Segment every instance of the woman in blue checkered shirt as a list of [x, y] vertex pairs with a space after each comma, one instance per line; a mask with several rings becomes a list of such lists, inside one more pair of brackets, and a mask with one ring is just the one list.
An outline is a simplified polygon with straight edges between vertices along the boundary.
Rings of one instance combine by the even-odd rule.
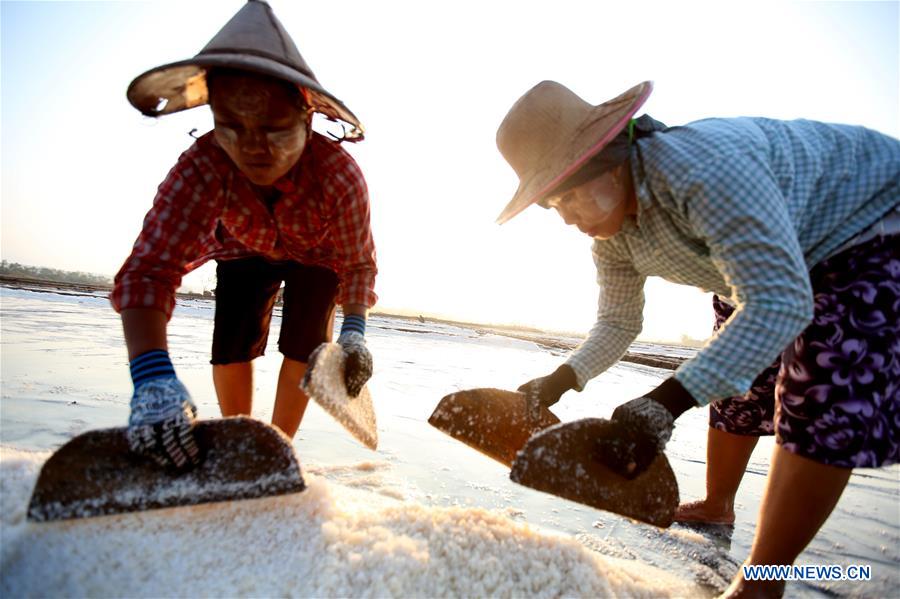
[[[544, 81], [527, 92], [509, 111], [497, 133], [498, 148], [519, 176], [520, 186], [498, 219], [501, 224], [534, 203], [556, 210], [565, 222], [592, 237], [599, 292], [597, 320], [584, 342], [552, 373], [521, 385], [532, 407], [553, 405], [569, 389], [581, 390], [588, 381], [616, 363], [641, 330], [644, 280], [651, 275], [716, 293], [729, 312], [706, 347], [657, 388], [616, 408], [611, 418], [626, 443], [597, 445], [595, 457], [629, 478], [641, 473], [670, 439], [675, 420], [689, 408], [712, 404], [710, 440], [719, 432], [733, 436], [775, 433], [777, 441], [749, 564], [791, 564], [828, 518], [855, 467], [881, 467], [900, 460], [900, 141], [862, 127], [757, 118], [709, 119], [670, 129], [647, 116], [632, 118], [653, 89], [647, 81], [596, 107], [556, 82]], [[737, 574], [726, 595], [782, 595], [784, 581], [749, 582]], [[720, 461], [721, 474], [734, 473], [747, 463]], [[766, 407], [756, 400], [767, 395], [775, 408], [766, 425]], [[764, 380], [774, 358], [781, 362], [773, 381]], [[729, 437], [719, 448], [735, 448]]]

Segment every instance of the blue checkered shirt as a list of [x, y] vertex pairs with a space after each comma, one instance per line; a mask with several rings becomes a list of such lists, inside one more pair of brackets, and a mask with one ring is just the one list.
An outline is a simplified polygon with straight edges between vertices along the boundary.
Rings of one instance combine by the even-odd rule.
[[780, 121], [758, 118], [708, 119], [658, 132], [634, 142], [631, 165], [638, 205], [636, 217], [627, 219], [620, 232], [607, 240], [594, 240], [593, 253], [599, 288], [598, 318], [585, 341], [567, 360], [577, 375], [579, 387], [614, 364], [641, 331], [645, 277], [654, 276], [716, 293], [737, 307], [733, 316], [694, 358], [684, 363], [674, 375], [700, 404], [745, 393], [756, 376], [812, 321], [814, 300], [808, 271], [856, 235], [872, 227], [900, 203], [900, 141], [864, 128], [807, 121]]

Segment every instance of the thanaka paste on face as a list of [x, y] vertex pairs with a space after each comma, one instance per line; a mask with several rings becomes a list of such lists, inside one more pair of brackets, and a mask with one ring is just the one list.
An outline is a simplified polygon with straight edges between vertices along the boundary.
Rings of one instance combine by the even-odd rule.
[[[611, 181], [606, 181], [601, 178], [596, 178], [584, 185], [583, 193], [593, 201], [600, 212], [602, 212], [607, 218], [617, 208], [622, 199], [616, 193], [615, 195], [608, 193], [608, 187]], [[610, 173], [612, 187], [618, 191], [622, 186], [615, 174]]]
[[277, 152], [287, 152], [293, 149], [300, 143], [304, 143], [308, 132], [305, 120], [302, 121], [292, 128], [284, 130], [266, 132], [265, 135], [270, 150]]
[[575, 226], [581, 231], [595, 238], [609, 238], [620, 230], [627, 200], [628, 186], [623, 167], [616, 168], [584, 183], [567, 192], [556, 204], [552, 205], [567, 224]]
[[[215, 128], [217, 139], [238, 167], [248, 175], [252, 176], [242, 165], [247, 154], [258, 155], [262, 153], [273, 159], [272, 170], [275, 175], [282, 176], [298, 159], [305, 145], [308, 134], [308, 113], [302, 109], [296, 109], [296, 123], [286, 128], [272, 130], [265, 125], [272, 117], [273, 107], [286, 100], [282, 95], [274, 94], [272, 90], [250, 79], [236, 78], [230, 80], [228, 95], [213, 104], [252, 125], [249, 129], [243, 126], [233, 127], [227, 123], [217, 122]], [[271, 184], [270, 177], [250, 177], [257, 184]], [[290, 103], [291, 109], [295, 109], [295, 105]]]
[[234, 80], [236, 83], [235, 88], [230, 96], [229, 108], [242, 116], [252, 118], [264, 118], [268, 107], [272, 98], [272, 95], [269, 90], [246, 78], [239, 78]]

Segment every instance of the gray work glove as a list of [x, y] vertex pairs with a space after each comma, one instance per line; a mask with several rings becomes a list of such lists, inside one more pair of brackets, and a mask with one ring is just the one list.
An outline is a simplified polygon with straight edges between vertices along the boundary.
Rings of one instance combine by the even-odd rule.
[[611, 434], [597, 441], [594, 457], [622, 476], [633, 478], [644, 472], [659, 453], [663, 451], [673, 432], [675, 419], [688, 409], [697, 405], [693, 398], [673, 376], [647, 395], [629, 401], [617, 407], [610, 418]]
[[194, 437], [193, 426], [196, 417], [197, 409], [184, 385], [173, 376], [165, 378], [156, 378], [140, 384], [134, 391], [131, 401], [131, 412], [126, 433], [130, 449], [134, 452], [149, 458], [161, 466], [180, 471], [188, 470], [200, 462], [200, 453]]
[[565, 392], [576, 387], [577, 383], [575, 374], [570, 366], [563, 364], [549, 375], [531, 380], [520, 386], [517, 390], [525, 394], [528, 416], [533, 423], [539, 420], [542, 408], [548, 408], [558, 402]]
[[373, 363], [371, 354], [366, 346], [364, 334], [354, 331], [343, 331], [337, 340], [344, 352], [344, 380], [348, 395], [352, 397], [357, 397], [365, 384], [371, 377], [373, 372]]

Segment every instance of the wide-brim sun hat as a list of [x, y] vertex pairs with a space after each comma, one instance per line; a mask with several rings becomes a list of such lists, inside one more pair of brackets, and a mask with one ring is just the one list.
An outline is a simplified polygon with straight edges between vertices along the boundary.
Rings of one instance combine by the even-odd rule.
[[131, 104], [146, 116], [158, 117], [209, 103], [205, 72], [210, 68], [217, 67], [244, 70], [273, 77], [290, 82], [305, 90], [305, 95], [312, 109], [328, 118], [346, 124], [343, 140], [357, 141], [363, 138], [363, 127], [355, 115], [339, 100], [323, 88], [299, 52], [295, 44], [267, 3], [262, 0], [249, 0], [195, 57], [159, 66], [145, 72], [133, 80], [126, 91]]
[[497, 147], [518, 176], [520, 186], [496, 220], [501, 225], [531, 205], [540, 201], [600, 152], [626, 127], [629, 121], [650, 95], [653, 86], [651, 81], [642, 82], [613, 99], [596, 106], [589, 103], [561, 84], [553, 81], [543, 81], [532, 88], [519, 99], [508, 112], [497, 131]]

